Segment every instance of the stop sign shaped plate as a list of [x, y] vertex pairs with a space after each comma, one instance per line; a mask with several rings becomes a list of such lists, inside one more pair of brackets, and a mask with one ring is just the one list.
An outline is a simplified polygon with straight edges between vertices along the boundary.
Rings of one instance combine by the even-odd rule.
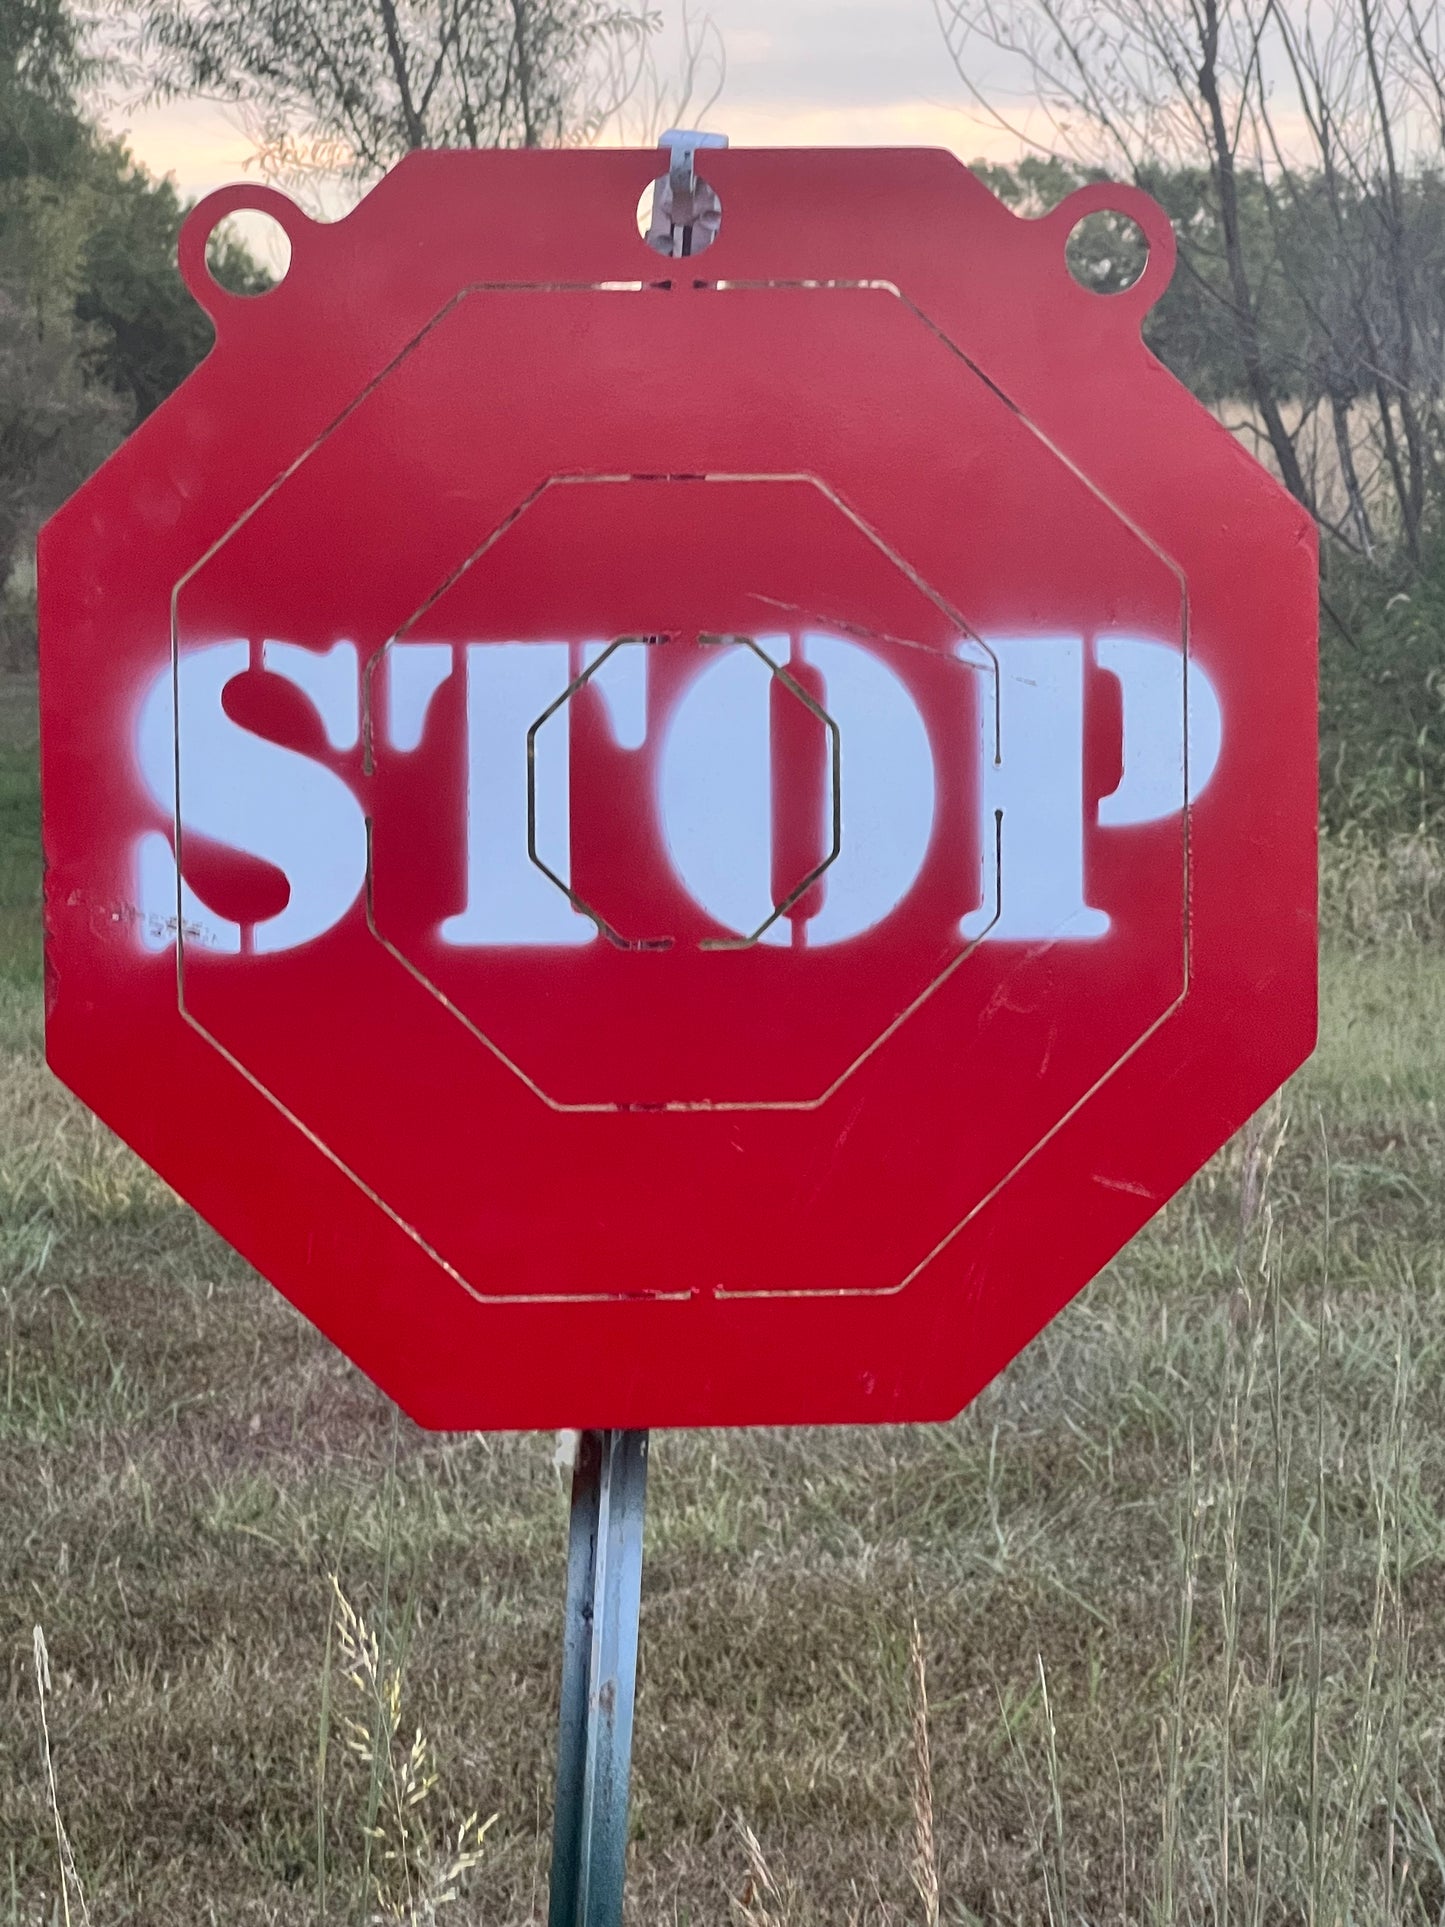
[[[1139, 324], [1173, 267], [1168, 221], [1131, 189], [1087, 188], [1043, 220], [1021, 221], [941, 153], [731, 152], [705, 155], [723, 221], [705, 254], [664, 262], [639, 238], [632, 210], [659, 166], [655, 153], [417, 154], [331, 227], [256, 187], [211, 196], [182, 234], [182, 271], [218, 329], [214, 353], [46, 528], [41, 553], [49, 1061], [64, 1080], [420, 1422], [448, 1428], [914, 1420], [956, 1413], [1309, 1052], [1315, 1028], [1315, 551], [1307, 517], [1142, 347]], [[230, 297], [206, 275], [206, 234], [238, 204], [274, 212], [292, 241], [290, 270], [265, 297]], [[1110, 298], [1075, 285], [1064, 252], [1074, 222], [1102, 206], [1133, 216], [1151, 247], [1142, 281]]]

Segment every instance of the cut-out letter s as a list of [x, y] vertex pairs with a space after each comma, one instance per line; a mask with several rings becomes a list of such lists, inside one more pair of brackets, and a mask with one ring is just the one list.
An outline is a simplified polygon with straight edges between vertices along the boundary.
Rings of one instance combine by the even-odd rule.
[[[354, 904], [365, 880], [367, 856], [365, 818], [361, 804], [342, 777], [308, 756], [259, 736], [236, 723], [222, 707], [225, 687], [250, 667], [250, 644], [236, 639], [187, 651], [157, 674], [140, 705], [136, 741], [138, 766], [154, 800], [183, 835], [187, 829], [273, 866], [284, 874], [290, 894], [283, 910], [252, 925], [251, 949], [258, 955], [283, 951], [313, 940], [335, 926]], [[148, 948], [161, 950], [174, 942], [179, 919], [188, 943], [234, 955], [242, 947], [240, 926], [211, 912], [178, 875], [171, 836], [154, 831], [140, 839], [136, 854], [143, 936]], [[323, 654], [267, 642], [261, 666], [293, 683], [314, 707], [333, 746], [356, 741], [357, 669], [355, 645], [340, 642]]]

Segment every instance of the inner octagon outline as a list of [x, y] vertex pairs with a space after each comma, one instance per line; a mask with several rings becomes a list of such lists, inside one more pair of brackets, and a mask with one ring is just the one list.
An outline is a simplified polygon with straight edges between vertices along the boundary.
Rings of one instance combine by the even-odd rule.
[[[1123, 511], [931, 317], [890, 281], [804, 281], [779, 280], [723, 283], [714, 292], [731, 288], [877, 291], [892, 295], [1009, 408], [1026, 430], [1090, 492], [1174, 577], [1180, 592], [1180, 640], [1184, 666], [1184, 762], [1181, 813], [1182, 914], [1181, 945], [1182, 980], [1178, 994], [1073, 1104], [901, 1279], [894, 1284], [797, 1292], [714, 1288], [714, 1295], [734, 1299], [804, 1296], [881, 1297], [899, 1295], [1180, 1008], [1189, 993], [1191, 968], [1191, 828], [1188, 708], [1190, 605], [1187, 579], [1180, 564]], [[177, 889], [176, 926], [177, 1007], [179, 1016], [473, 1299], [484, 1304], [613, 1301], [613, 1293], [489, 1293], [471, 1283], [231, 1052], [187, 1006], [185, 990], [185, 920], [182, 914], [182, 828], [180, 817], [179, 596], [210, 558], [274, 496], [317, 448], [473, 293], [598, 292], [622, 294], [653, 290], [659, 283], [477, 283], [461, 288], [390, 360], [178, 579], [170, 594], [171, 667], [176, 735], [176, 801], [172, 829]], [[823, 1094], [814, 1099], [760, 1104], [690, 1102], [657, 1107], [672, 1110], [816, 1110], [970, 957], [1000, 914], [997, 900], [989, 923]], [[370, 934], [551, 1110], [613, 1114], [617, 1104], [561, 1104], [549, 1097], [376, 930], [372, 892], [371, 821], [367, 821], [366, 917]], [[809, 475], [653, 476], [647, 480], [800, 481], [816, 486], [990, 657], [997, 690], [998, 663], [985, 641], [817, 477]], [[634, 478], [619, 476], [549, 477], [488, 538], [493, 542], [528, 504], [554, 483], [618, 482]], [[390, 640], [369, 657], [362, 689], [364, 766], [370, 768], [370, 674]], [[648, 1299], [682, 1301], [701, 1295], [700, 1287], [677, 1292], [646, 1292]], [[413, 624], [460, 570], [412, 617]]]

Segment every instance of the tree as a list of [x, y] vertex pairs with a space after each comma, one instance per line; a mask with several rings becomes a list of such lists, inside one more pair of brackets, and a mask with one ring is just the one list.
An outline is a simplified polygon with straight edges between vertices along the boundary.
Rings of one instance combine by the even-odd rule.
[[59, 0], [0, 0], [0, 590], [6, 583], [33, 520], [80, 479], [112, 442], [119, 412], [112, 398], [94, 390], [85, 370], [81, 341], [72, 311], [73, 287], [85, 238], [76, 198], [90, 162], [89, 137], [70, 106], [71, 90], [86, 68], [73, 20]]
[[[18, 624], [7, 587], [40, 522], [206, 353], [212, 337], [209, 321], [184, 290], [175, 267], [176, 239], [186, 208], [171, 183], [153, 181], [119, 144], [101, 139], [76, 106], [75, 91], [97, 76], [82, 33], [62, 0], [0, 0], [0, 600], [0, 653], [16, 654], [16, 636], [29, 630], [24, 610]], [[244, 250], [232, 247], [216, 268], [233, 286], [264, 287], [266, 279]]]
[[413, 148], [453, 146], [535, 146], [591, 133], [616, 104], [613, 92], [633, 79], [658, 18], [639, 0], [151, 0], [143, 8], [127, 8], [123, 44], [149, 100], [199, 93], [239, 108], [266, 174], [290, 178], [320, 172], [362, 185]]
[[71, 109], [73, 89], [91, 74], [91, 64], [83, 50], [77, 26], [64, 0], [0, 0], [0, 182], [39, 172], [50, 174], [82, 164], [86, 133]]
[[[1055, 0], [935, 0], [956, 65], [967, 80], [979, 45], [1021, 67], [1044, 110], [1043, 150], [1155, 190], [1176, 220], [1184, 291], [1196, 311], [1196, 349], [1236, 376], [1235, 392], [1288, 487], [1346, 547], [1372, 554], [1381, 512], [1417, 565], [1427, 520], [1439, 495], [1445, 244], [1438, 162], [1445, 149], [1445, 68], [1438, 9], [1395, 0]], [[1323, 422], [1335, 454], [1335, 473], [1326, 478], [1317, 461]], [[1325, 481], [1339, 480], [1342, 508]]]

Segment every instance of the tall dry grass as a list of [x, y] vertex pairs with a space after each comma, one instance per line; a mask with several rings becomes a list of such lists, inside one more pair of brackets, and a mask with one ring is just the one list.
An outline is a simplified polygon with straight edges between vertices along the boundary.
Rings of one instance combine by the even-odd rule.
[[[1417, 1927], [1445, 1920], [1445, 1795], [1440, 1776], [1445, 1704], [1435, 1672], [1424, 1701], [1412, 1643], [1420, 1625], [1411, 1581], [1441, 1572], [1445, 1538], [1438, 1479], [1427, 1491], [1412, 1429], [1422, 1385], [1407, 1330], [1371, 1329], [1374, 1405], [1342, 1408], [1335, 1399], [1341, 1347], [1361, 1345], [1361, 1331], [1341, 1329], [1329, 1145], [1322, 1141], [1323, 1206], [1309, 1300], [1288, 1293], [1290, 1210], [1277, 1211], [1270, 1184], [1292, 1129], [1320, 1132], [1319, 1111], [1301, 1118], [1276, 1098], [1232, 1147], [1239, 1230], [1207, 1435], [1189, 1431], [1176, 1510], [1173, 1638], [1162, 1660], [1157, 1725], [1149, 1763], [1093, 1756], [1091, 1768], [1119, 1785], [1117, 1921], [1161, 1927], [1256, 1927], [1296, 1921], [1312, 1927]], [[1042, 1915], [1054, 1927], [1090, 1927], [1100, 1917], [1076, 1901], [1067, 1729], [1055, 1714], [1045, 1652], [1036, 1652], [1031, 1746], [1021, 1738], [1018, 1701], [1000, 1697], [997, 1717], [1020, 1774]], [[880, 1922], [971, 1923], [1028, 1917], [1022, 1907], [997, 1916], [940, 1887], [934, 1840], [935, 1795], [924, 1652], [916, 1621], [911, 1636], [914, 1909], [880, 1906]], [[751, 1927], [789, 1927], [826, 1918], [806, 1897], [783, 1906], [778, 1874], [768, 1871], [769, 1909], [744, 1915]], [[1337, 1478], [1351, 1432], [1363, 1441], [1366, 1491], [1337, 1499]], [[771, 1862], [754, 1832], [745, 1832], [753, 1891]], [[1145, 1771], [1156, 1784], [1152, 1802], [1126, 1796], [1124, 1776]], [[1336, 1591], [1364, 1580], [1354, 1618], [1344, 1624]], [[1373, 937], [1400, 941], [1401, 925], [1389, 915]], [[1345, 1566], [1344, 1543], [1366, 1559]], [[968, 1815], [949, 1816], [968, 1833]]]
[[[1321, 1064], [1247, 1128], [1086, 1297], [954, 1426], [920, 1431], [659, 1439], [639, 1725], [635, 1920], [739, 1918], [748, 1927], [983, 1921], [1416, 1927], [1445, 1910], [1442, 1805], [1445, 1296], [1437, 1190], [1445, 971], [1391, 923], [1332, 963]], [[6, 1370], [0, 1413], [0, 1514], [11, 1523], [8, 1585], [23, 1575], [68, 1663], [44, 1681], [49, 1750], [10, 1879], [13, 1927], [86, 1900], [95, 1921], [184, 1918], [155, 1862], [128, 1863], [140, 1824], [177, 1843], [196, 1784], [135, 1810], [119, 1787], [154, 1785], [188, 1720], [167, 1673], [216, 1697], [200, 1731], [225, 1756], [228, 1725], [283, 1705], [297, 1765], [264, 1748], [225, 1769], [228, 1828], [193, 1877], [264, 1891], [272, 1833], [296, 1840], [297, 1919], [536, 1921], [551, 1763], [551, 1695], [564, 1517], [549, 1441], [424, 1441], [370, 1400], [338, 1440], [328, 1428], [346, 1374], [145, 1174], [47, 1084], [23, 1028], [4, 1063], [0, 1171]], [[478, 1559], [514, 1569], [522, 1595], [477, 1582]], [[296, 1432], [259, 1446], [279, 1396]], [[709, 1829], [720, 1811], [742, 1812], [743, 1828]], [[121, 1547], [113, 1583], [95, 1547]], [[483, 1848], [473, 1814], [497, 1809]]]
[[1445, 849], [1437, 837], [1422, 829], [1381, 840], [1350, 832], [1327, 835], [1322, 839], [1320, 904], [1322, 928], [1327, 938], [1350, 946], [1439, 946], [1445, 939]]

